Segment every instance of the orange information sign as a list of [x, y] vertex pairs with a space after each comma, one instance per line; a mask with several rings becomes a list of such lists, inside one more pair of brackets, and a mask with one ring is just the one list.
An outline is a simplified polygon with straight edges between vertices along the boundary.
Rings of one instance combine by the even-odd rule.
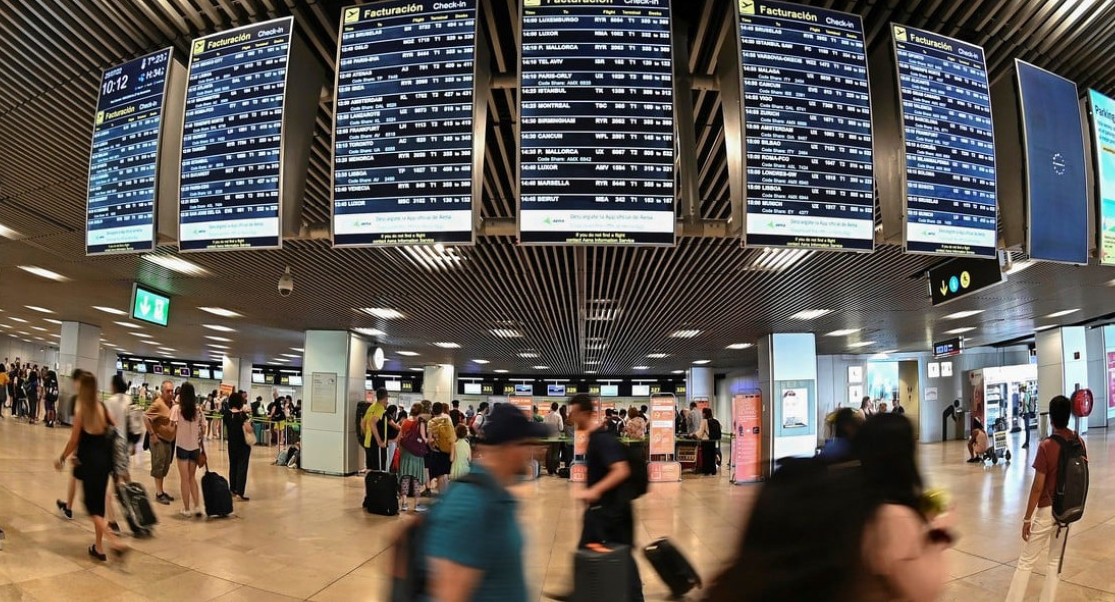
[[651, 401], [650, 446], [650, 456], [668, 455], [672, 457], [675, 452], [675, 399], [672, 395], [654, 396]]
[[762, 430], [762, 399], [759, 393], [735, 395], [733, 399], [733, 419], [732, 432], [734, 436], [731, 453], [733, 462], [731, 479], [733, 483], [750, 482], [759, 481], [762, 477], [762, 455], [761, 450]]
[[681, 480], [681, 464], [677, 462], [652, 462], [648, 464], [648, 478], [649, 482], [675, 482]]
[[221, 383], [219, 386], [219, 390], [222, 397], [229, 397], [234, 392], [235, 388], [234, 384], [228, 383]]
[[507, 401], [515, 407], [519, 408], [522, 411], [529, 417], [533, 418], [533, 398], [525, 396], [510, 396]]

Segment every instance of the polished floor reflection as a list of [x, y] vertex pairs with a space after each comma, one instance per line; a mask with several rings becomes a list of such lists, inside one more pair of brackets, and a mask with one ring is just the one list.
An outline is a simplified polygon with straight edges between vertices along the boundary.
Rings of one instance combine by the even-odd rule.
[[[95, 562], [84, 551], [92, 541], [92, 528], [78, 499], [74, 521], [67, 521], [56, 511], [53, 500], [64, 495], [67, 477], [52, 470], [51, 459], [62, 449], [67, 432], [5, 420], [0, 423], [0, 527], [8, 534], [0, 555], [0, 601], [13, 600], [373, 600], [385, 600], [388, 541], [399, 520], [366, 515], [361, 509], [362, 479], [315, 476], [268, 464], [278, 449], [255, 448], [247, 487], [251, 502], [238, 505], [236, 518], [208, 521], [179, 518], [176, 506], [157, 506], [161, 522], [153, 539], [129, 540], [135, 549], [124, 564]], [[1004, 598], [1019, 549], [1022, 512], [1030, 476], [1025, 450], [1017, 449], [1014, 464], [986, 468], [963, 463], [966, 451], [960, 441], [921, 447], [922, 465], [930, 484], [952, 492], [961, 536], [951, 556], [951, 579], [943, 599], [971, 602]], [[731, 486], [724, 477], [687, 477], [681, 484], [657, 485], [637, 505], [639, 544], [668, 535], [682, 548], [707, 579], [730, 557], [753, 494], [753, 486]], [[1072, 529], [1059, 600], [1115, 600], [1115, 507], [1110, 503], [1115, 485], [1115, 440], [1100, 429], [1089, 436], [1092, 484], [1087, 516]], [[566, 481], [546, 477], [521, 486], [522, 519], [528, 535], [526, 564], [532, 590], [541, 600], [541, 591], [568, 589], [571, 577], [571, 551], [578, 536], [579, 516]], [[666, 600], [666, 589], [643, 561], [642, 565], [648, 600]], [[215, 470], [227, 476], [227, 458], [211, 450]], [[171, 470], [167, 491], [178, 498], [177, 470]], [[1043, 579], [1037, 575], [1029, 584], [1035, 600]], [[151, 490], [150, 478], [139, 479]]]

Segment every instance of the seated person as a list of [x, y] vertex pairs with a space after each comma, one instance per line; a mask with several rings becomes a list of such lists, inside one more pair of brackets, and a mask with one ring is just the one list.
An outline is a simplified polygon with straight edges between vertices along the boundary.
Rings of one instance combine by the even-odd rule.
[[967, 445], [970, 456], [967, 462], [971, 463], [982, 462], [990, 448], [990, 444], [988, 436], [980, 420], [974, 419], [970, 438]]

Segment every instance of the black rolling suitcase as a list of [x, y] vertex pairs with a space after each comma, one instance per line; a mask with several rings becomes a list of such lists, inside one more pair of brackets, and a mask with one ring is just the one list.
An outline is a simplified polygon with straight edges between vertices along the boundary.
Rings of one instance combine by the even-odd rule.
[[381, 471], [369, 471], [365, 477], [365, 487], [366, 493], [363, 504], [364, 509], [369, 513], [387, 516], [395, 516], [399, 514], [398, 495], [398, 482], [395, 474]]
[[702, 584], [701, 579], [691, 564], [677, 548], [667, 539], [663, 538], [656, 541], [645, 548], [644, 553], [647, 559], [666, 584], [675, 598], [683, 596], [695, 587], [700, 588]]
[[130, 483], [122, 483], [117, 486], [117, 495], [127, 522], [134, 535], [138, 537], [146, 537], [151, 535], [153, 527], [159, 522], [144, 488], [141, 484], [134, 482]]
[[233, 513], [233, 503], [230, 488], [227, 480], [216, 473], [207, 470], [200, 480], [206, 515], [210, 517], [224, 517]]
[[574, 587], [572, 602], [628, 602], [630, 598], [629, 574], [633, 560], [630, 549], [627, 545], [613, 544], [589, 544], [588, 548], [576, 550], [574, 561]]

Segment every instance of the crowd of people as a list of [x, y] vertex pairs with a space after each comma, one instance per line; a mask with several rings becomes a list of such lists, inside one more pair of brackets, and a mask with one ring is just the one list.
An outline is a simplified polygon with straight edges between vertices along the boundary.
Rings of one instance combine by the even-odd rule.
[[47, 367], [29, 363], [21, 363], [18, 357], [15, 362], [0, 364], [0, 419], [4, 418], [4, 410], [8, 410], [14, 419], [27, 421], [30, 425], [42, 422], [47, 428], [54, 428], [57, 423], [57, 406], [59, 399], [58, 379], [56, 373]]

